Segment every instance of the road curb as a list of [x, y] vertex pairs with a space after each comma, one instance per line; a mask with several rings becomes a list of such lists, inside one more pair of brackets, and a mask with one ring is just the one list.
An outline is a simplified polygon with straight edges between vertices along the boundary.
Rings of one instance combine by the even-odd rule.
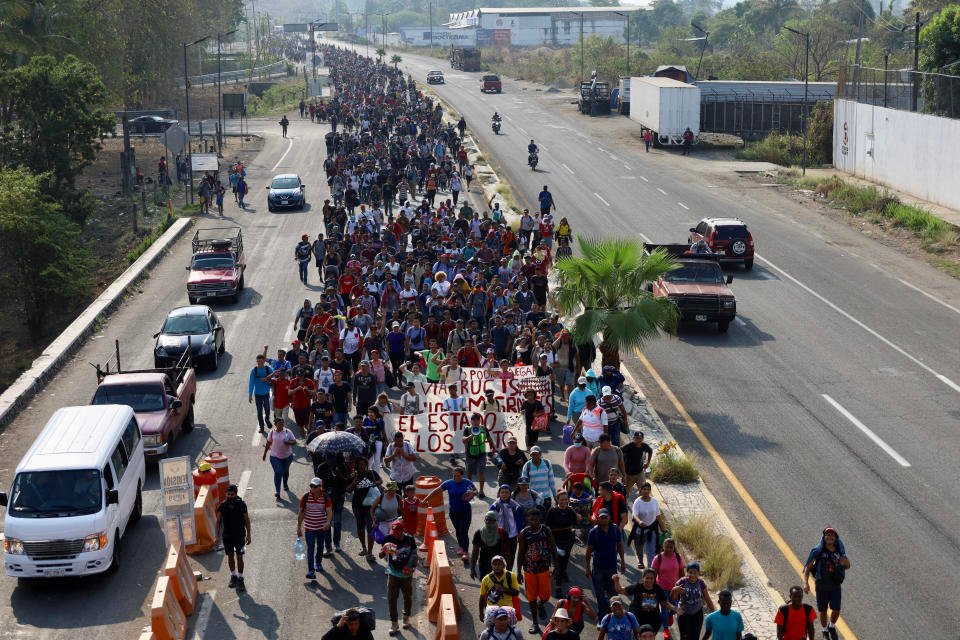
[[18, 377], [16, 381], [0, 395], [0, 429], [5, 428], [49, 382], [94, 331], [100, 319], [110, 314], [120, 303], [130, 288], [146, 272], [156, 265], [171, 245], [180, 238], [193, 223], [193, 217], [183, 217], [178, 219], [131, 265], [92, 302], [33, 362], [30, 368]]

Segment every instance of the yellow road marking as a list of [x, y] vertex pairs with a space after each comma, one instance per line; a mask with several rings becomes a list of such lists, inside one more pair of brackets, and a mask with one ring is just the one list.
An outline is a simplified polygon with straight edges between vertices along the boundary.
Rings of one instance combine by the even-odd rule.
[[[765, 514], [692, 417], [643, 353], [637, 348], [636, 353], [641, 362], [712, 459], [715, 464], [743, 501], [795, 572], [802, 577], [804, 565]], [[846, 640], [857, 640], [857, 637], [841, 617], [836, 624], [838, 630]]]

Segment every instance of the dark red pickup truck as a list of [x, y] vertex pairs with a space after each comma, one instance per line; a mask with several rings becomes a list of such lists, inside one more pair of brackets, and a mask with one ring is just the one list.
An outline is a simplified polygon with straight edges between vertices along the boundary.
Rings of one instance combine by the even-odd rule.
[[666, 297], [676, 305], [681, 321], [701, 323], [716, 323], [721, 334], [726, 332], [736, 315], [736, 297], [727, 285], [732, 282], [732, 276], [724, 276], [716, 254], [695, 254], [690, 252], [688, 245], [672, 244], [667, 245], [645, 244], [646, 250], [650, 252], [661, 250], [668, 254], [679, 266], [648, 286], [655, 297]]
[[502, 93], [502, 85], [499, 76], [491, 74], [486, 74], [481, 77], [481, 92], [485, 93], [489, 92]]
[[243, 246], [242, 230], [238, 227], [220, 228], [198, 229], [192, 241], [193, 254], [190, 265], [186, 269], [189, 273], [187, 280], [188, 297], [190, 304], [196, 304], [200, 298], [215, 297], [228, 297], [234, 302], [245, 285], [244, 273], [246, 268]]

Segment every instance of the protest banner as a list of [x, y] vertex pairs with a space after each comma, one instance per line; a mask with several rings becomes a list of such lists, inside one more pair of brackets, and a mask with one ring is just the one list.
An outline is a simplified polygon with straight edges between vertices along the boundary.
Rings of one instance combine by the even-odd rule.
[[[549, 377], [537, 377], [535, 367], [529, 366], [511, 367], [514, 378], [500, 378], [497, 373], [481, 368], [462, 368], [463, 372], [458, 389], [458, 394], [466, 399], [466, 412], [479, 411], [485, 399], [485, 392], [489, 388], [494, 390], [494, 396], [499, 403], [502, 411], [508, 413], [523, 413], [522, 405], [525, 399], [525, 392], [529, 387], [535, 390], [548, 415], [553, 414], [553, 401]], [[416, 390], [425, 400], [425, 412], [443, 412], [443, 401], [450, 396], [447, 385], [439, 383], [417, 383]]]
[[[412, 415], [385, 414], [384, 419], [388, 441], [392, 441], [393, 434], [399, 431], [415, 448], [418, 453], [443, 454], [455, 453], [463, 455], [465, 451], [462, 435], [464, 429], [470, 426], [470, 416], [472, 412], [448, 412], [438, 411]], [[517, 437], [518, 445], [521, 449], [526, 449], [524, 418], [522, 414], [489, 412], [482, 413], [483, 423], [489, 431], [494, 447], [498, 450], [505, 447], [507, 436], [512, 434]]]

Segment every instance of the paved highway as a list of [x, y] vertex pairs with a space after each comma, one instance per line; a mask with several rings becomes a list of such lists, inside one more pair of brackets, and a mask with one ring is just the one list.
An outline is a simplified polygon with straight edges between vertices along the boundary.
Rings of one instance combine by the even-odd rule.
[[[955, 462], [960, 452], [960, 288], [957, 281], [769, 188], [734, 176], [726, 164], [664, 152], [646, 153], [630, 120], [618, 116], [590, 119], [568, 103], [572, 95], [539, 91], [534, 85], [504, 79], [504, 94], [484, 95], [479, 92], [479, 74], [453, 71], [442, 61], [403, 54], [404, 63], [420, 82], [428, 69], [443, 69], [448, 82], [433, 89], [461, 113], [524, 204], [533, 207], [542, 184], [549, 184], [560, 214], [568, 217], [576, 233], [591, 235], [637, 235], [659, 242], [685, 242], [688, 228], [705, 215], [737, 216], [749, 223], [759, 252], [754, 271], [732, 270], [740, 317], [725, 336], [709, 328], [685, 327], [677, 339], [662, 339], [646, 347], [647, 357], [802, 562], [826, 523], [839, 528], [854, 565], [845, 586], [844, 616], [860, 638], [955, 637], [960, 605], [943, 598], [960, 572], [960, 512], [955, 497], [960, 486]], [[800, 580], [736, 493], [708, 460], [704, 475], [766, 567], [774, 586], [783, 591]], [[658, 404], [685, 448], [703, 453], [702, 445], [662, 396]], [[532, 137], [541, 146], [540, 166], [535, 174], [526, 165], [526, 145]], [[658, 388], [635, 357], [626, 361], [654, 393]], [[504, 116], [503, 133], [495, 137], [488, 124], [494, 109]], [[911, 614], [892, 616], [892, 605]]]

